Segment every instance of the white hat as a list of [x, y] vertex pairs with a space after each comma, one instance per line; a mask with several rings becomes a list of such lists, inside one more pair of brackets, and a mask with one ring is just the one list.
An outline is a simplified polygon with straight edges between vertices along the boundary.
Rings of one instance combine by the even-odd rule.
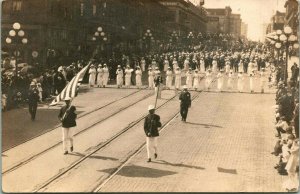
[[64, 100], [66, 101], [70, 101], [72, 98], [71, 99], [68, 95]]
[[187, 89], [189, 88], [185, 85], [184, 84], [183, 89]]
[[154, 105], [149, 105], [148, 108], [148, 110], [152, 110], [155, 109]]
[[35, 85], [37, 84], [35, 82], [31, 82], [30, 86]]
[[119, 68], [122, 66], [118, 65], [118, 69]]
[[62, 71], [63, 69], [61, 65], [58, 69], [58, 71]]

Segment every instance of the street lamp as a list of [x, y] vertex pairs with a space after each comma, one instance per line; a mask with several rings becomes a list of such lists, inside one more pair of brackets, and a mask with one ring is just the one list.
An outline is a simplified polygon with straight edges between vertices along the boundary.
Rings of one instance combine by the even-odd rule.
[[150, 29], [147, 29], [144, 35], [143, 40], [149, 41], [148, 42], [148, 51], [152, 50], [151, 49], [151, 41], [154, 41], [154, 38], [152, 34]]
[[[95, 31], [93, 38], [92, 36], [92, 41], [96, 42], [96, 40], [100, 40], [99, 41], [101, 44], [101, 49], [103, 52], [104, 47], [103, 49], [103, 42], [106, 42], [108, 40], [106, 36], [105, 37], [105, 32], [103, 32], [103, 28], [99, 26], [97, 29], [96, 33]], [[98, 45], [96, 49], [97, 51], [98, 54], [98, 50], [99, 46]]]
[[[10, 35], [5, 39], [5, 40], [7, 44], [12, 44], [14, 42], [15, 50], [14, 52], [13, 52], [16, 58], [15, 65], [15, 73], [17, 76], [18, 70], [18, 58], [20, 54], [20, 51], [18, 49], [18, 42], [24, 44], [24, 45], [28, 43], [28, 39], [26, 38], [24, 38], [25, 33], [22, 29], [21, 31], [21, 24], [17, 22], [16, 22], [12, 25], [13, 29], [10, 30], [8, 34]], [[14, 41], [12, 40], [14, 39]]]

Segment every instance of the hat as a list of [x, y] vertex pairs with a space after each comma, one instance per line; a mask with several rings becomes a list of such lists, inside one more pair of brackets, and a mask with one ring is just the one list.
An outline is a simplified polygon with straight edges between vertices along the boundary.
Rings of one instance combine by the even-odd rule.
[[30, 86], [35, 85], [37, 84], [35, 82], [31, 82]]
[[160, 68], [156, 67], [155, 66], [155, 70], [158, 70]]
[[71, 99], [68, 95], [64, 100], [66, 101], [70, 101], [72, 98]]
[[168, 69], [171, 69], [171, 67], [168, 67]]
[[154, 105], [149, 105], [148, 108], [149, 111], [155, 109]]
[[152, 68], [150, 67], [147, 69], [152, 70]]
[[118, 64], [118, 68], [121, 68], [120, 64], [119, 66]]
[[176, 67], [176, 69], [179, 69], [179, 67]]
[[93, 63], [91, 66], [91, 67], [95, 67]]
[[58, 69], [58, 71], [62, 71], [63, 69], [61, 65]]
[[183, 89], [187, 89], [189, 88], [185, 85], [184, 84]]
[[105, 62], [104, 65], [105, 66], [107, 66]]

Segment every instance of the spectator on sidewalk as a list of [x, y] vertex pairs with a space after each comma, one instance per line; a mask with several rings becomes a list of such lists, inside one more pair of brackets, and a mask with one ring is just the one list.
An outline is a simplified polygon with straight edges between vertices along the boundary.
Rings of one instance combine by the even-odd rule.
[[180, 112], [182, 119], [182, 121], [186, 122], [186, 119], [188, 114], [188, 110], [191, 106], [191, 96], [186, 85], [184, 86], [183, 87], [183, 91], [181, 93], [179, 97], [180, 103]]
[[145, 118], [144, 123], [144, 130], [146, 137], [147, 154], [148, 158], [147, 162], [151, 162], [151, 150], [153, 147], [154, 151], [154, 158], [156, 159], [158, 155], [157, 154], [157, 144], [159, 133], [158, 128], [162, 126], [160, 120], [160, 116], [156, 114], [155, 113], [155, 109], [154, 105], [149, 105], [148, 109], [149, 113]]
[[283, 116], [281, 116], [279, 121], [278, 122], [275, 126], [276, 129], [278, 134], [275, 136], [281, 138], [281, 133], [286, 133], [289, 126], [286, 121], [286, 118]]
[[36, 83], [34, 82], [33, 81], [30, 85], [29, 93], [28, 94], [28, 98], [29, 112], [31, 116], [31, 120], [33, 121], [35, 120], [37, 108], [39, 100], [39, 92], [36, 86]]
[[71, 98], [70, 97], [66, 97], [65, 100], [66, 105], [61, 108], [58, 117], [59, 119], [62, 123], [62, 133], [63, 145], [64, 155], [68, 154], [68, 149], [67, 145], [69, 141], [70, 146], [70, 150], [72, 153], [73, 149], [73, 132], [72, 128], [76, 126], [76, 119], [77, 117], [76, 110], [75, 106], [72, 106], [70, 102]]

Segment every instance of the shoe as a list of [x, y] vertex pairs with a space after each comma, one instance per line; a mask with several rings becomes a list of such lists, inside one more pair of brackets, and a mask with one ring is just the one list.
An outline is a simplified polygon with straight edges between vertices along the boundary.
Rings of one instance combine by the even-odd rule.
[[154, 156], [155, 159], [159, 156], [155, 153]]
[[147, 161], [147, 162], [151, 162], [151, 158], [150, 157]]
[[71, 146], [70, 149], [71, 152], [73, 152], [73, 146]]
[[68, 151], [66, 151], [65, 150], [64, 155], [67, 155], [68, 153]]

